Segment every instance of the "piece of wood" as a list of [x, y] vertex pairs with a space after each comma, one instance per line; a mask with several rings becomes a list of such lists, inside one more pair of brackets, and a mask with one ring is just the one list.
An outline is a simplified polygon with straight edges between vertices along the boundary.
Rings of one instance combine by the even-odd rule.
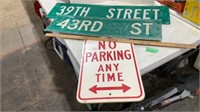
[[196, 45], [186, 44], [174, 43], [166, 42], [150, 41], [138, 40], [124, 39], [116, 38], [100, 37], [102, 38], [98, 37], [87, 36], [81, 35], [71, 35], [67, 34], [51, 33], [46, 33], [45, 36], [50, 37], [58, 37], [66, 39], [84, 40], [86, 39], [89, 40], [104, 41], [110, 41], [124, 43], [132, 43], [138, 45], [142, 45], [155, 46], [164, 47], [179, 48], [184, 48], [195, 49], [196, 47]]

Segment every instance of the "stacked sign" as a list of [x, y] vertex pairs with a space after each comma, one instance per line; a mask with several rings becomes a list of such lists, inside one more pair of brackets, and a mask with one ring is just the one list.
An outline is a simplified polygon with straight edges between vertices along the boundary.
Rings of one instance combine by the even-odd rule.
[[[162, 40], [161, 31], [162, 33], [161, 26], [163, 24], [170, 24], [169, 11], [168, 7], [160, 6], [105, 6], [95, 5], [73, 4], [65, 4], [57, 3], [48, 15], [47, 17], [55, 20], [47, 27], [46, 31], [49, 31], [63, 33], [85, 35], [98, 36], [109, 37], [124, 38], [135, 39], [158, 40]], [[77, 92], [77, 100], [82, 103], [93, 103], [124, 102], [128, 102], [139, 101], [143, 100], [145, 95], [142, 82], [134, 51], [134, 44], [125, 44], [113, 42], [95, 41], [85, 40], [84, 43], [83, 53], [80, 72], [78, 87]]]
[[54, 32], [85, 35], [98, 36], [112, 37], [121, 38], [144, 39], [149, 40], [159, 40], [163, 39], [161, 34], [162, 30], [161, 24], [170, 24], [169, 11], [168, 7], [162, 6], [108, 6], [96, 5], [74, 4], [67, 4], [59, 3], [55, 5], [55, 6], [47, 16], [49, 18], [56, 19], [47, 27], [46, 31], [50, 31]]
[[77, 100], [82, 103], [86, 103], [119, 102], [126, 102], [139, 101], [143, 100], [144, 96], [145, 96], [142, 83], [141, 78], [137, 64], [133, 44], [125, 44], [113, 42], [97, 41], [93, 41], [87, 40], [84, 42], [82, 62], [81, 66], [79, 80], [77, 94]]

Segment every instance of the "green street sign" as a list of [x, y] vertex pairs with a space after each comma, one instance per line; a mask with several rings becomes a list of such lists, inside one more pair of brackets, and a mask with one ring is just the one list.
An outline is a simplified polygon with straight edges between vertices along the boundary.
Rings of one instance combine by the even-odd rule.
[[110, 19], [133, 19], [156, 20], [160, 19], [162, 20], [162, 24], [170, 24], [169, 10], [168, 7], [164, 6], [119, 6], [101, 5], [75, 4], [61, 3], [57, 3], [47, 16], [47, 18], [55, 18], [58, 16], [63, 16], [68, 15], [73, 16], [92, 17], [98, 17]]
[[161, 20], [140, 20], [120, 19], [115, 19], [97, 18], [83, 17], [65, 16], [59, 16], [44, 30], [48, 31], [60, 33], [76, 34], [83, 35], [99, 36], [108, 37], [125, 38], [136, 39], [155, 40], [161, 40], [162, 38], [161, 33], [162, 29], [161, 24]]

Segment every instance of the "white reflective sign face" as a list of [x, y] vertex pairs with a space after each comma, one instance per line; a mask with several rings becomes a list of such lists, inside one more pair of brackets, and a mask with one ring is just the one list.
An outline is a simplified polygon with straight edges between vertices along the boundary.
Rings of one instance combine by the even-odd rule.
[[112, 102], [130, 102], [139, 101], [143, 100], [145, 95], [141, 78], [137, 64], [135, 55], [134, 50], [134, 44], [127, 44], [111, 42], [99, 41], [92, 41], [88, 40], [84, 41], [83, 54], [82, 58], [82, 62], [80, 70], [79, 80], [77, 92], [77, 100], [81, 103], [100, 103], [107, 102], [105, 103]]

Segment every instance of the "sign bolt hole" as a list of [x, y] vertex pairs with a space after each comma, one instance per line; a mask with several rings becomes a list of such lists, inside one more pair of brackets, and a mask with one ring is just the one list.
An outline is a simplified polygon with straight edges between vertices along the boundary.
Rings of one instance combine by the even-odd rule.
[[111, 95], [111, 93], [108, 94]]

